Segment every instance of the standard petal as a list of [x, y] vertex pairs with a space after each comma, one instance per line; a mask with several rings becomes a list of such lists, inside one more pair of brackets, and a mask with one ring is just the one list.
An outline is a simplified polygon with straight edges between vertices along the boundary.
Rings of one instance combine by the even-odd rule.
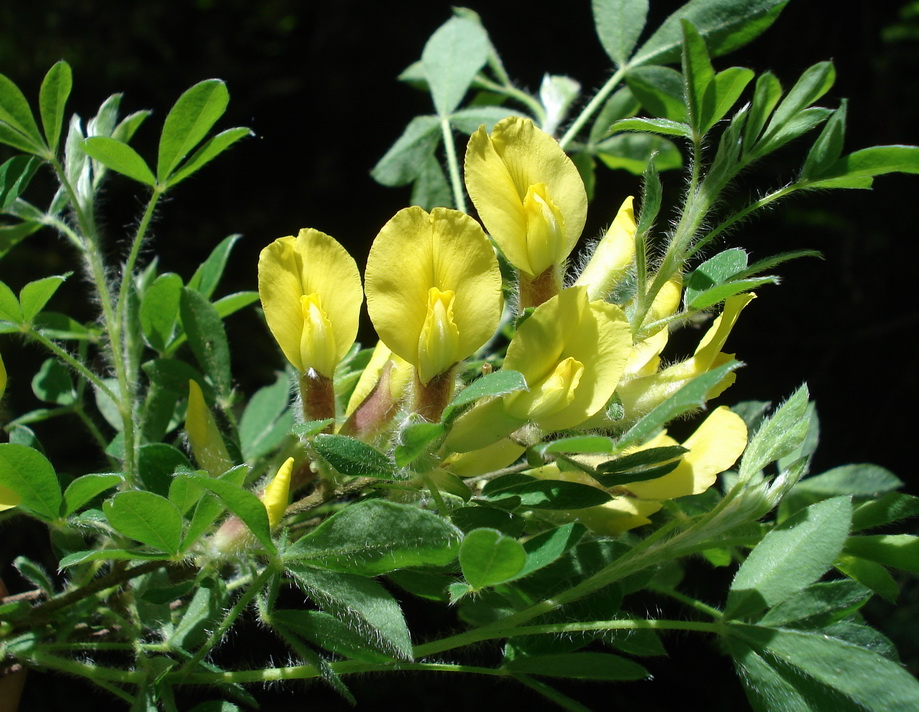
[[[490, 137], [480, 127], [467, 146], [465, 169], [466, 186], [482, 221], [505, 255], [513, 265], [535, 277], [552, 265], [564, 261], [577, 242], [586, 221], [587, 197], [583, 182], [576, 168], [554, 138], [537, 128], [531, 120], [520, 117], [509, 117], [497, 123]], [[528, 247], [528, 214], [525, 206], [528, 196], [537, 185], [542, 198], [553, 206], [549, 213], [561, 216], [560, 225], [562, 232], [555, 247], [547, 251]]]
[[400, 210], [380, 231], [371, 248], [367, 263], [366, 288], [370, 317], [381, 340], [396, 354], [419, 368], [425, 364], [422, 382], [436, 375], [431, 369], [445, 368], [469, 356], [492, 336], [499, 322], [503, 305], [500, 272], [495, 254], [482, 229], [474, 220], [457, 211], [439, 208], [429, 214], [419, 207]]
[[296, 238], [286, 237], [278, 239], [262, 251], [259, 262], [259, 293], [269, 327], [289, 361], [302, 373], [312, 367], [327, 377], [331, 377], [334, 366], [348, 351], [356, 338], [363, 296], [359, 272], [355, 261], [335, 239], [312, 228], [301, 230]]

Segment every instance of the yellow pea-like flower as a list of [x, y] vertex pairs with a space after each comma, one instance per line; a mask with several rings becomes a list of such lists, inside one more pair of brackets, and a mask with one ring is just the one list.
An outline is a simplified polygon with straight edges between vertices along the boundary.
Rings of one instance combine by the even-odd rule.
[[185, 428], [189, 443], [197, 465], [213, 476], [218, 476], [233, 467], [233, 463], [213, 416], [205, 401], [201, 388], [196, 381], [190, 379]]
[[[617, 534], [650, 522], [650, 515], [660, 510], [664, 501], [705, 492], [715, 483], [719, 474], [729, 469], [741, 455], [747, 444], [747, 428], [742, 418], [723, 406], [714, 410], [682, 445], [688, 450], [674, 469], [658, 478], [625, 484], [610, 491], [620, 493], [603, 505], [583, 509], [573, 513], [574, 517], [595, 531], [607, 534]], [[555, 463], [527, 472], [540, 479], [560, 479], [600, 487], [598, 482], [584, 472], [560, 471]], [[677, 441], [664, 432], [639, 446], [628, 449], [621, 454], [626, 455], [652, 448], [678, 445]], [[595, 467], [605, 459], [602, 455], [587, 455], [577, 458]]]
[[429, 214], [417, 206], [399, 211], [381, 230], [375, 239], [368, 257], [366, 275], [366, 292], [369, 315], [380, 339], [392, 352], [415, 367], [420, 381], [424, 385], [476, 351], [493, 335], [499, 322], [503, 306], [500, 271], [495, 253], [479, 224], [471, 218], [455, 210], [436, 208]]
[[259, 294], [269, 328], [289, 362], [303, 374], [311, 369], [331, 380], [336, 366], [353, 344], [357, 334], [362, 294], [360, 275], [355, 261], [335, 239], [315, 229], [302, 229], [298, 235], [279, 238], [261, 251], [258, 268]]
[[458, 418], [446, 440], [447, 447], [457, 452], [465, 452], [487, 446], [528, 422], [547, 432], [576, 427], [604, 408], [617, 386], [632, 348], [631, 330], [625, 314], [616, 306], [600, 300], [589, 301], [586, 286], [567, 289], [540, 305], [520, 327], [509, 344], [503, 368], [522, 372], [530, 390], [515, 392], [476, 407]]
[[[730, 296], [725, 302], [722, 313], [717, 317], [701, 340], [692, 357], [659, 371], [648, 373], [647, 369], [635, 372], [636, 377], [625, 379], [617, 392], [628, 415], [637, 416], [648, 411], [668, 398], [693, 379], [729, 361], [734, 356], [721, 351], [741, 312], [756, 296], [751, 293]], [[706, 394], [707, 399], [715, 398], [736, 381], [735, 373], [729, 373]]]
[[574, 286], [586, 286], [590, 300], [606, 298], [617, 284], [625, 277], [635, 260], [635, 238], [637, 227], [634, 214], [633, 196], [626, 198], [603, 238], [598, 242], [590, 259], [576, 281]]
[[294, 457], [289, 457], [281, 466], [274, 477], [264, 490], [261, 499], [266, 509], [270, 528], [275, 528], [281, 521], [288, 504], [294, 461]]
[[468, 192], [484, 225], [510, 263], [533, 279], [552, 267], [565, 261], [579, 239], [586, 220], [587, 198], [585, 187], [576, 167], [554, 138], [537, 128], [529, 118], [509, 117], [498, 122], [490, 135], [481, 126], [470, 138], [465, 155], [465, 181]]

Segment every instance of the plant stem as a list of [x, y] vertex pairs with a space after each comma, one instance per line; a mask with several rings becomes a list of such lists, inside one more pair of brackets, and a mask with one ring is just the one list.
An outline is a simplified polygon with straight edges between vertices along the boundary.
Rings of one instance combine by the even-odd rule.
[[619, 68], [601, 88], [584, 108], [563, 136], [558, 142], [563, 150], [574, 140], [584, 125], [593, 114], [598, 111], [608, 96], [619, 84], [625, 76], [625, 72], [624, 68]]
[[460, 174], [452, 128], [449, 121], [449, 117], [441, 116], [441, 127], [447, 161], [449, 175], [456, 209], [463, 213], [467, 212], [467, 208], [464, 190]]
[[54, 612], [96, 593], [121, 584], [131, 579], [153, 571], [169, 563], [161, 560], [152, 560], [128, 569], [115, 569], [81, 587], [55, 597], [44, 603], [33, 608], [27, 616], [16, 622], [16, 628], [32, 627], [48, 618]]
[[119, 400], [117, 396], [96, 374], [91, 371], [82, 363], [65, 350], [39, 332], [30, 327], [25, 335], [41, 344], [58, 358], [72, 368], [95, 387], [117, 404]]
[[77, 194], [62, 167], [56, 158], [50, 156], [49, 160], [62, 186], [69, 196], [80, 229], [85, 259], [100, 302], [108, 338], [109, 355], [119, 386], [119, 396], [113, 400], [117, 404], [123, 426], [125, 453], [125, 480], [128, 485], [133, 485], [137, 477], [136, 458], [133, 451], [135, 439], [133, 413], [133, 402], [130, 396], [132, 388], [127, 375], [126, 356], [122, 339], [122, 326], [119, 320], [108, 284], [105, 264], [98, 241], [93, 215], [84, 211]]
[[254, 597], [275, 571], [273, 566], [267, 566], [252, 582], [250, 586], [240, 597], [221, 623], [212, 633], [209, 637], [176, 673], [180, 677], [185, 675], [189, 670], [194, 668], [220, 641], [223, 636], [242, 613]]

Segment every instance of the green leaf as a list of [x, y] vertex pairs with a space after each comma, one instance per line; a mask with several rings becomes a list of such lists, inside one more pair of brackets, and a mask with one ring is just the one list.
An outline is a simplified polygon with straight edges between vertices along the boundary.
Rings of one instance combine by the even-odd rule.
[[[198, 83], [184, 92], [170, 111], [164, 122], [159, 144], [157, 167], [157, 179], [164, 183], [170, 178], [179, 164], [205, 136], [225, 111], [229, 100], [229, 95], [225, 83], [216, 79], [209, 79]], [[200, 168], [203, 162], [194, 169]]]
[[22, 311], [17, 297], [6, 284], [0, 281], [0, 318], [11, 322], [18, 325], [23, 322]]
[[17, 244], [30, 235], [38, 231], [43, 225], [37, 221], [27, 220], [22, 222], [8, 225], [0, 225], [0, 259], [11, 249]]
[[453, 205], [452, 192], [445, 173], [437, 156], [432, 154], [422, 161], [420, 171], [412, 187], [410, 203], [419, 206], [428, 211], [436, 207], [449, 207]]
[[685, 88], [683, 78], [680, 72], [670, 68], [652, 65], [652, 66], [639, 67], [629, 72], [626, 79], [629, 88], [644, 109], [655, 117], [686, 123], [687, 119], [686, 103], [684, 97]]
[[190, 471], [194, 469], [187, 456], [179, 449], [166, 443], [148, 443], [141, 446], [138, 453], [138, 473], [147, 490], [163, 496], [168, 496], [174, 473], [180, 470]]
[[526, 115], [509, 107], [501, 106], [470, 106], [470, 107], [458, 110], [452, 113], [449, 118], [451, 126], [468, 135], [474, 133], [480, 126], [484, 126], [487, 132], [491, 133], [495, 124], [501, 120], [510, 116], [524, 116]]
[[669, 64], [679, 59], [682, 42], [681, 20], [687, 20], [693, 24], [708, 46], [709, 53], [713, 57], [729, 53], [753, 40], [768, 28], [776, 19], [788, 0], [691, 0], [667, 18], [634, 55], [629, 63], [632, 67], [647, 64]]
[[177, 184], [199, 170], [228, 149], [239, 140], [255, 134], [248, 128], [244, 127], [237, 127], [222, 131], [209, 139], [177, 170], [167, 179], [170, 187]]
[[889, 493], [877, 499], [866, 502], [858, 506], [853, 515], [853, 532], [885, 525], [906, 518], [919, 516], [919, 497], [897, 493]]
[[591, 128], [588, 143], [594, 144], [608, 135], [611, 125], [618, 120], [634, 116], [641, 107], [635, 96], [629, 87], [623, 87], [611, 95], [604, 104]]
[[612, 681], [626, 680], [651, 679], [651, 674], [642, 665], [612, 653], [576, 652], [560, 654], [525, 657], [519, 657], [505, 663], [504, 668], [513, 675], [521, 673], [571, 679]]
[[856, 151], [843, 157], [826, 170], [818, 181], [808, 183], [807, 187], [817, 188], [844, 187], [870, 187], [870, 179], [867, 185], [861, 184], [850, 186], [847, 182], [869, 179], [875, 176], [896, 172], [912, 174], [919, 173], [919, 146], [891, 145], [889, 146], [877, 146]]
[[103, 510], [109, 523], [122, 534], [137, 541], [170, 554], [178, 553], [182, 530], [182, 516], [174, 504], [165, 498], [151, 492], [141, 491], [126, 491], [118, 494], [103, 504]]
[[6, 212], [25, 190], [41, 163], [37, 158], [26, 156], [16, 156], [4, 162], [0, 169], [0, 212]]
[[418, 177], [427, 158], [433, 155], [441, 139], [441, 125], [439, 117], [426, 115], [413, 118], [401, 136], [378, 162], [371, 172], [372, 177], [380, 184], [392, 187], [404, 185], [412, 182]]
[[256, 538], [270, 554], [276, 554], [277, 550], [271, 538], [267, 512], [265, 506], [255, 494], [224, 478], [212, 478], [201, 475], [184, 473], [180, 476], [187, 478], [206, 489], [216, 494], [230, 511], [241, 519]]
[[68, 63], [62, 60], [55, 63], [45, 76], [40, 89], [39, 101], [40, 115], [46, 138], [52, 154], [56, 155], [61, 132], [65, 106], [72, 87], [72, 72]]
[[460, 408], [482, 398], [499, 396], [522, 390], [528, 390], [525, 378], [521, 373], [513, 370], [502, 369], [478, 378], [458, 393], [444, 411], [443, 421], [448, 421], [456, 412]]
[[373, 644], [377, 642], [371, 637], [361, 635], [334, 616], [320, 611], [298, 610], [282, 610], [271, 612], [270, 623], [281, 625], [307, 640], [337, 655], [371, 663], [382, 663], [392, 661], [391, 646]]
[[300, 539], [284, 553], [286, 559], [303, 560], [320, 567], [367, 576], [371, 576], [413, 566], [446, 566], [456, 557], [462, 534], [458, 528], [436, 514], [410, 506], [382, 500], [369, 500], [348, 506], [328, 519], [313, 531]]
[[758, 624], [773, 627], [816, 628], [823, 628], [851, 615], [865, 604], [872, 595], [871, 590], [856, 582], [848, 579], [842, 579], [833, 581], [819, 582], [805, 588], [768, 611]]
[[793, 118], [809, 107], [829, 90], [835, 81], [835, 71], [832, 62], [824, 61], [813, 65], [803, 72], [799, 79], [775, 110], [763, 134], [762, 143], [771, 143], [774, 139]]
[[416, 422], [408, 425], [401, 430], [399, 439], [394, 451], [395, 464], [399, 467], [407, 467], [424, 454], [430, 452], [433, 443], [444, 435], [445, 429], [442, 423]]
[[476, 75], [487, 61], [490, 47], [488, 36], [480, 24], [460, 17], [452, 17], [434, 33], [426, 43], [421, 59], [423, 71], [438, 115], [448, 116], [460, 103]]
[[196, 582], [194, 593], [175, 627], [165, 641], [169, 646], [190, 652], [196, 649], [205, 642], [209, 631], [214, 629], [220, 622], [224, 615], [224, 607], [226, 603], [226, 590], [221, 579], [208, 577]]
[[644, 442], [652, 437], [667, 423], [685, 413], [705, 405], [707, 393], [722, 380], [726, 375], [740, 366], [740, 362], [732, 360], [695, 378], [684, 386], [672, 396], [657, 406], [638, 421], [619, 439], [618, 448], [623, 450], [632, 445]]
[[847, 103], [844, 98], [840, 105], [829, 119], [815, 142], [809, 151], [801, 171], [801, 180], [819, 179], [834, 165], [841, 154], [843, 146], [846, 121]]
[[526, 541], [523, 545], [526, 552], [526, 561], [522, 569], [515, 575], [515, 579], [524, 577], [553, 563], [564, 555], [581, 540], [588, 529], [579, 523], [572, 522], [542, 533]]
[[466, 535], [459, 549], [459, 561], [464, 577], [474, 591], [512, 579], [524, 568], [527, 558], [526, 550], [517, 540], [506, 536], [494, 529], [476, 529]]
[[686, 289], [684, 297], [685, 303], [691, 304], [694, 298], [706, 290], [727, 280], [747, 268], [748, 261], [746, 252], [740, 248], [732, 248], [723, 251], [710, 258], [698, 266], [689, 276], [686, 282]]
[[648, 161], [642, 176], [642, 196], [637, 227], [637, 249], [644, 250], [648, 234], [654, 224], [660, 210], [662, 198], [662, 185], [654, 161]]
[[616, 122], [610, 129], [612, 132], [625, 131], [633, 131], [654, 133], [666, 135], [680, 136], [686, 138], [692, 138], [692, 129], [688, 124], [667, 119], [631, 118]]
[[704, 134], [710, 118], [714, 112], [714, 93], [708, 91], [714, 79], [714, 72], [704, 40], [693, 25], [684, 19], [681, 23], [683, 34], [682, 61], [683, 74], [685, 82], [685, 95], [690, 123], [698, 135]]
[[229, 347], [223, 324], [213, 305], [201, 293], [184, 286], [180, 299], [180, 313], [183, 326], [193, 353], [202, 369], [211, 379], [219, 395], [227, 399], [232, 390], [232, 378], [230, 370], [230, 356]]
[[70, 516], [88, 502], [103, 492], [123, 482], [123, 477], [119, 474], [113, 473], [109, 474], [87, 474], [76, 478], [69, 484], [63, 494], [64, 516]]
[[656, 170], [661, 171], [677, 169], [682, 165], [682, 156], [676, 146], [669, 140], [656, 135], [644, 133], [623, 133], [602, 141], [594, 147], [597, 157], [609, 168], [613, 170], [623, 169], [635, 175], [643, 175], [649, 163], [654, 165]]
[[219, 317], [223, 319], [232, 314], [258, 301], [260, 297], [256, 291], [244, 291], [228, 295], [219, 299], [213, 303]]
[[188, 287], [196, 291], [206, 298], [210, 299], [214, 292], [223, 274], [231, 251], [237, 242], [242, 236], [238, 234], [233, 234], [223, 239], [214, 249], [202, 264], [198, 267], [188, 283]]
[[55, 586], [52, 579], [41, 565], [31, 560], [24, 556], [17, 556], [12, 563], [22, 577], [49, 596], [53, 595], [55, 591]]
[[[195, 506], [191, 521], [182, 544], [182, 550], [185, 551], [198, 540], [226, 510], [218, 496], [187, 477], [178, 476], [174, 479], [170, 487], [170, 500], [174, 502], [184, 514], [193, 506]], [[234, 468], [221, 475], [218, 479], [238, 488], [242, 486], [249, 470], [244, 464]]]
[[835, 468], [819, 475], [809, 477], [798, 482], [792, 491], [810, 496], [818, 497], [822, 499], [831, 496], [847, 494], [859, 497], [876, 497], [880, 494], [889, 492], [903, 486], [903, 482], [889, 471], [882, 467], [871, 464], [853, 464]]
[[899, 593], [899, 585], [884, 566], [873, 561], [854, 556], [844, 554], [839, 557], [834, 565], [836, 569], [855, 581], [877, 593], [891, 603], [896, 603]]
[[64, 556], [59, 563], [59, 568], [64, 569], [76, 565], [97, 561], [166, 561], [171, 558], [172, 554], [146, 552], [135, 549], [116, 549], [98, 549], [78, 551]]
[[77, 399], [77, 394], [68, 368], [55, 359], [48, 359], [43, 362], [41, 367], [32, 380], [32, 389], [37, 398], [43, 401], [63, 406], [73, 405]]
[[863, 535], [850, 537], [845, 543], [844, 553], [855, 556], [887, 566], [919, 574], [919, 536], [904, 534], [890, 534], [888, 535]]
[[16, 493], [22, 499], [19, 507], [27, 510], [43, 521], [54, 522], [59, 518], [63, 498], [57, 476], [51, 463], [38, 451], [23, 445], [8, 443], [0, 445], [0, 484]]
[[313, 441], [313, 446], [317, 452], [333, 466], [341, 475], [372, 477], [387, 479], [392, 478], [396, 473], [394, 462], [384, 453], [371, 446], [347, 436], [330, 434], [317, 434]]
[[648, 0], [592, 0], [592, 11], [597, 33], [604, 50], [617, 66], [621, 67], [627, 64], [630, 56], [645, 25], [648, 11]]
[[39, 155], [44, 153], [44, 144], [31, 110], [25, 97], [16, 85], [4, 75], [0, 74], [0, 128], [6, 129], [0, 132], [0, 142], [7, 144], [25, 151]]
[[748, 697], [755, 710], [832, 710], [878, 712], [898, 712], [916, 707], [919, 702], [919, 682], [899, 664], [857, 645], [830, 636], [823, 631], [780, 630], [749, 625], [729, 624], [729, 645], [747, 690]]
[[739, 470], [740, 479], [745, 480], [763, 469], [770, 463], [778, 460], [796, 449], [806, 438], [809, 427], [809, 419], [805, 417], [808, 404], [808, 391], [806, 386], [802, 386], [769, 418], [765, 420], [750, 441], [742, 457]]
[[782, 96], [782, 88], [778, 79], [770, 72], [765, 72], [757, 78], [750, 110], [744, 129], [743, 144], [745, 152], [750, 150], [755, 144], [765, 125]]
[[144, 160], [136, 151], [127, 144], [112, 138], [99, 136], [85, 139], [82, 144], [84, 152], [92, 158], [107, 167], [136, 181], [151, 187], [156, 187], [156, 179]]
[[813, 583], [827, 571], [841, 551], [851, 525], [852, 507], [849, 497], [838, 497], [818, 503], [800, 511], [767, 534], [753, 550], [737, 573], [730, 587], [725, 614], [729, 618], [746, 618], [764, 609], [778, 605], [805, 587]]
[[708, 116], [704, 129], [707, 132], [731, 110], [747, 86], [755, 75], [752, 70], [741, 67], [731, 67], [716, 74], [708, 89], [711, 97], [706, 96], [706, 101], [711, 107], [711, 112]]
[[409, 631], [398, 603], [381, 585], [370, 579], [350, 574], [318, 569], [306, 565], [290, 564], [286, 569], [304, 592], [316, 603], [347, 625], [349, 629], [364, 639], [366, 647], [383, 652], [392, 657], [403, 660], [412, 660], [412, 649]]
[[692, 310], [704, 310], [722, 302], [731, 296], [750, 291], [767, 284], [779, 284], [779, 278], [774, 276], [765, 276], [763, 277], [728, 281], [696, 294], [686, 307]]
[[145, 292], [140, 305], [140, 325], [148, 345], [157, 351], [164, 352], [172, 340], [178, 318], [180, 301], [183, 284], [181, 277], [174, 273], [166, 273], [158, 276]]
[[19, 301], [21, 306], [24, 321], [29, 322], [36, 316], [53, 296], [60, 286], [72, 273], [70, 272], [60, 275], [51, 276], [28, 283], [20, 291]]
[[250, 461], [267, 454], [277, 447], [288, 434], [293, 423], [293, 418], [290, 408], [290, 380], [286, 373], [279, 373], [274, 384], [261, 388], [253, 395], [242, 414], [239, 424], [240, 445], [244, 459]]
[[581, 483], [561, 480], [541, 480], [521, 474], [515, 477], [506, 476], [490, 481], [482, 491], [482, 496], [491, 501], [498, 501], [510, 498], [519, 500], [519, 506], [531, 509], [569, 510], [597, 506], [609, 501], [610, 495], [602, 489]]

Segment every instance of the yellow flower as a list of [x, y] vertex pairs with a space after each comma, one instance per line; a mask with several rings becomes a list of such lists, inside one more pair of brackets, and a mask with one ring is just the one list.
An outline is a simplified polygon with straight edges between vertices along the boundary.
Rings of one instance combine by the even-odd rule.
[[279, 238], [261, 251], [258, 268], [259, 294], [269, 328], [289, 361], [303, 374], [311, 369], [331, 380], [336, 365], [349, 350], [357, 335], [360, 307], [363, 297], [359, 272], [356, 263], [341, 245], [331, 237], [315, 229], [302, 229], [296, 238], [291, 236]]
[[[649, 411], [675, 393], [693, 379], [729, 361], [734, 356], [721, 351], [742, 310], [756, 296], [748, 293], [729, 297], [725, 302], [723, 310], [703, 337], [691, 358], [659, 371], [655, 369], [659, 360], [655, 353], [641, 368], [633, 370], [634, 377], [624, 379], [617, 392], [629, 418]], [[737, 377], [730, 373], [707, 393], [707, 399], [715, 398], [732, 384]], [[659, 354], [664, 342], [649, 338], [645, 343], [652, 343]]]
[[274, 477], [263, 492], [261, 499], [267, 511], [270, 528], [275, 528], [281, 521], [288, 504], [291, 480], [294, 462], [294, 458], [290, 457], [283, 463]]
[[546, 432], [576, 427], [602, 409], [610, 399], [618, 383], [632, 346], [630, 327], [624, 313], [616, 306], [600, 300], [588, 301], [587, 287], [575, 287], [565, 290], [535, 309], [510, 341], [503, 368], [522, 372], [530, 390], [510, 394], [475, 408], [458, 419], [447, 439], [448, 448], [463, 452], [486, 446], [530, 421]]
[[234, 466], [213, 416], [207, 406], [200, 386], [193, 380], [189, 380], [189, 392], [185, 428], [189, 443], [197, 465], [213, 476], [218, 476]]
[[565, 261], [579, 238], [586, 220], [587, 198], [583, 182], [575, 166], [554, 138], [534, 126], [531, 120], [519, 117], [509, 117], [498, 122], [489, 136], [482, 126], [470, 137], [465, 158], [465, 181], [468, 192], [484, 225], [510, 263], [533, 279], [552, 267]]
[[417, 206], [399, 211], [381, 230], [370, 249], [366, 273], [366, 291], [369, 314], [381, 341], [395, 354], [414, 366], [423, 385], [471, 355], [491, 337], [497, 328], [503, 307], [500, 272], [494, 251], [481, 228], [473, 219], [455, 210], [436, 208], [429, 214]]
[[616, 217], [604, 236], [597, 245], [589, 261], [575, 282], [575, 286], [587, 286], [589, 299], [605, 299], [631, 268], [635, 258], [635, 236], [637, 228], [633, 206], [633, 197], [626, 198], [619, 210]]
[[[625, 484], [610, 490], [615, 496], [603, 505], [578, 510], [572, 515], [595, 531], [608, 534], [617, 534], [650, 522], [649, 516], [662, 508], [662, 501], [703, 493], [715, 483], [718, 475], [731, 467], [741, 455], [747, 443], [747, 431], [744, 420], [724, 406], [714, 410], [682, 445], [688, 450], [674, 469], [658, 478]], [[541, 479], [561, 479], [600, 487], [598, 482], [584, 472], [560, 471], [555, 463], [528, 472]], [[621, 454], [626, 455], [652, 448], [678, 445], [677, 441], [664, 432], [638, 447], [628, 449]], [[578, 456], [585, 464], [596, 466], [605, 460], [604, 456]]]

